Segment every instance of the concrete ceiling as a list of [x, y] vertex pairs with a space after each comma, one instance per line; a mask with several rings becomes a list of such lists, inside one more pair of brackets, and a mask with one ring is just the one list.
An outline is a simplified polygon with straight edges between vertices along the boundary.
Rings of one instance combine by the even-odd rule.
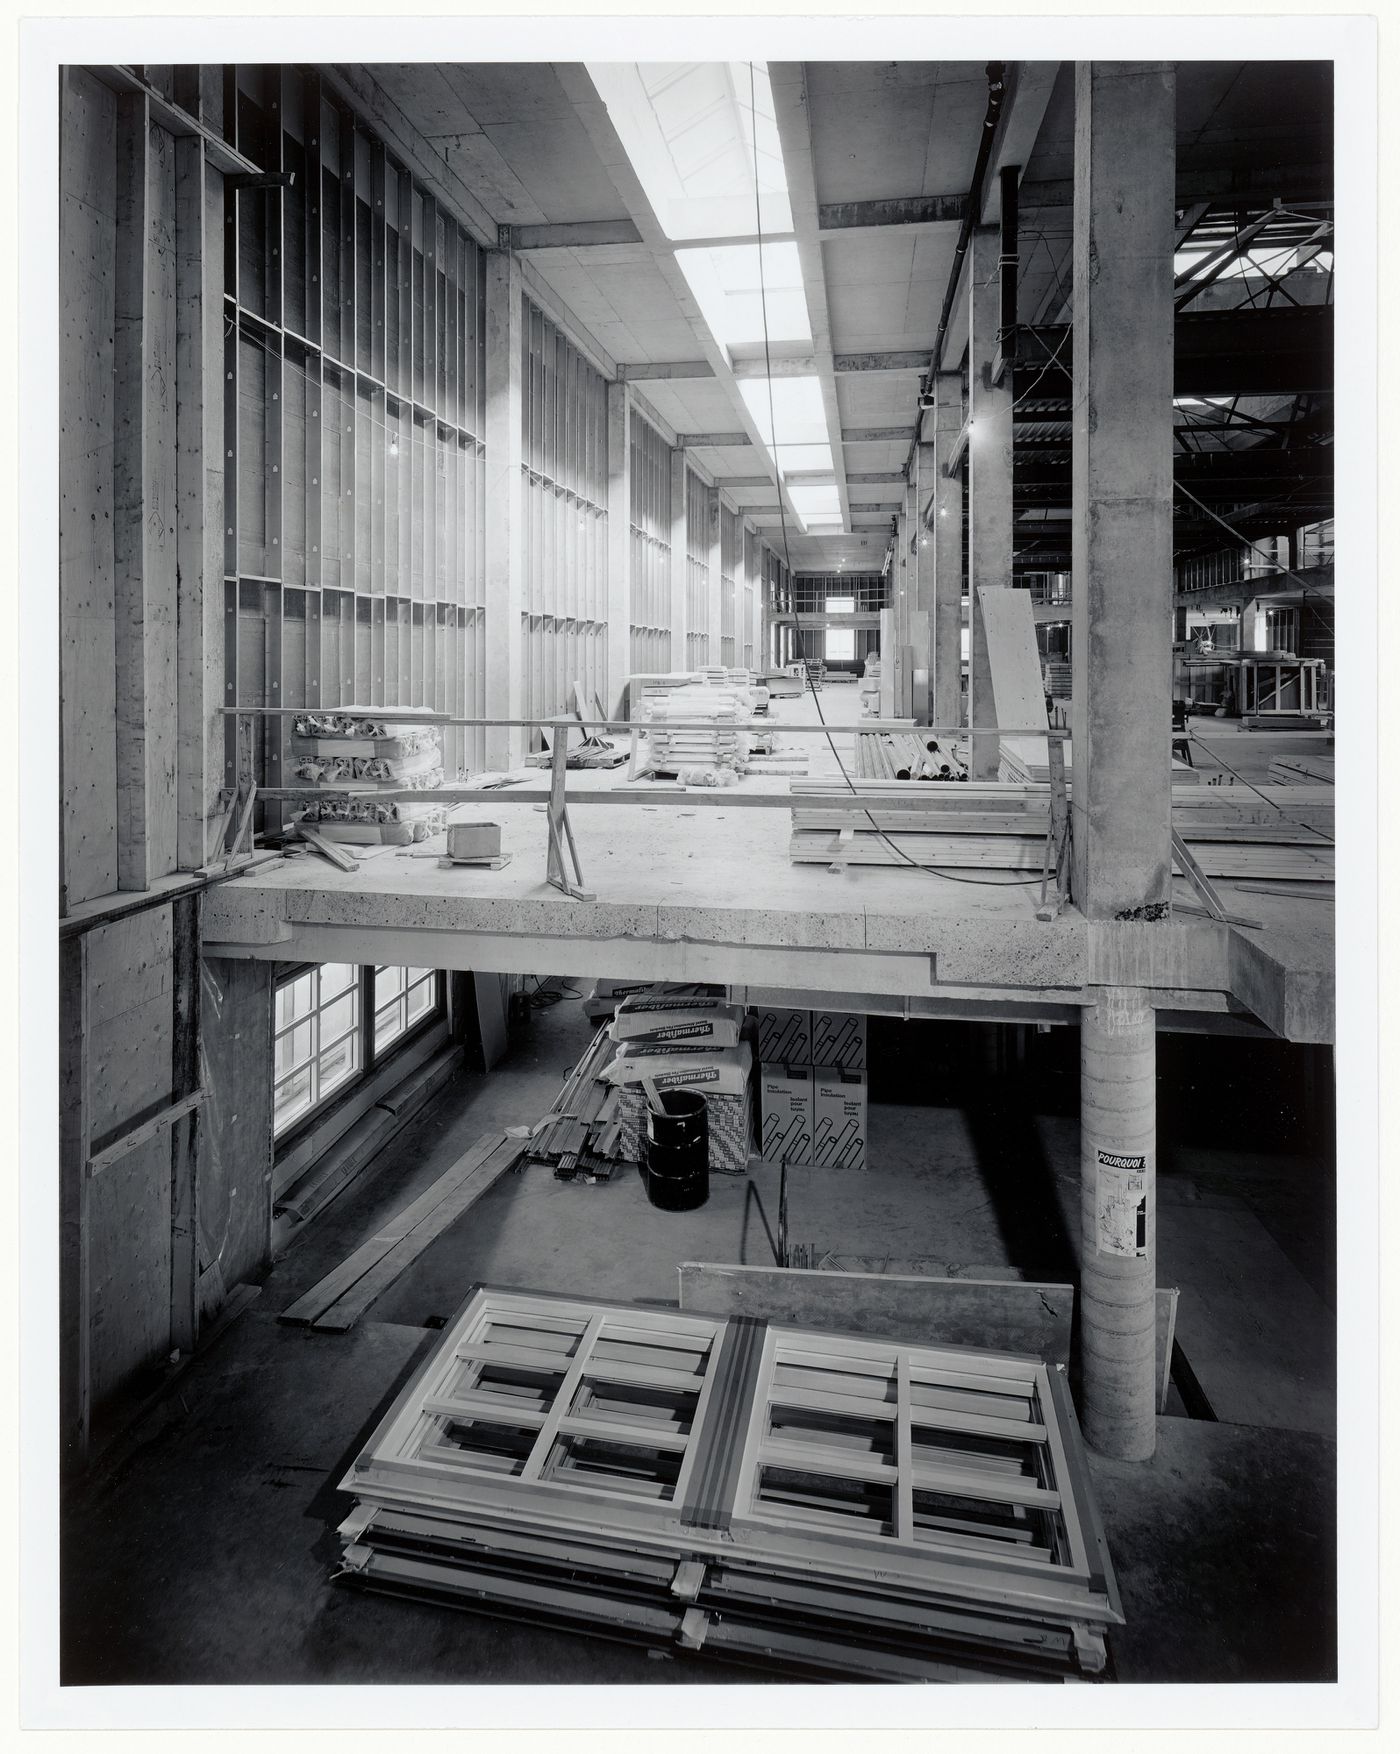
[[[775, 350], [800, 354], [821, 382], [848, 535], [800, 536], [789, 504], [789, 542], [794, 565], [878, 565], [888, 533], [883, 514], [853, 509], [897, 504], [899, 484], [858, 478], [903, 473], [915, 429], [920, 372], [868, 356], [906, 354], [926, 366], [935, 344], [987, 102], [987, 74], [982, 64], [923, 62], [768, 64], [813, 335], [812, 345]], [[779, 488], [738, 387], [730, 355], [710, 333], [592, 82], [581, 65], [540, 63], [378, 65], [354, 70], [379, 89], [378, 111], [408, 125], [476, 200], [478, 234], [509, 225], [532, 278], [591, 340], [594, 358], [624, 368], [675, 367], [665, 377], [636, 373], [635, 392], [671, 434], [746, 433], [750, 443], [693, 447], [695, 462], [719, 483], [746, 482], [732, 497], [760, 516], [776, 517]], [[1205, 200], [1327, 200], [1331, 194], [1331, 69], [1323, 63], [1194, 63], [1178, 65], [1178, 200], [1184, 211]], [[1007, 102], [994, 144], [982, 224], [997, 219], [995, 171], [1004, 163], [1022, 167], [1019, 320], [1049, 324], [1066, 317], [1072, 232], [1073, 66], [1053, 63], [1007, 63]], [[672, 150], [683, 150], [704, 192], [706, 115], [724, 115], [736, 75], [718, 62], [642, 68], [642, 80], [684, 96]], [[944, 370], [961, 365], [966, 343], [965, 283], [953, 308], [942, 359]], [[713, 149], [735, 155], [736, 141], [711, 134]]]

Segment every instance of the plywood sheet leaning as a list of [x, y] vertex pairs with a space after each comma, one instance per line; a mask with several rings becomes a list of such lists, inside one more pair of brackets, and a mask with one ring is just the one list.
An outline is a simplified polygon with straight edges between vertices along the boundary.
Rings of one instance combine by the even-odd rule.
[[[1045, 696], [1040, 669], [1030, 593], [1024, 589], [978, 588], [978, 597], [994, 696], [997, 724], [1017, 733], [1046, 722]], [[1046, 760], [1044, 739], [1033, 739], [1040, 763]]]

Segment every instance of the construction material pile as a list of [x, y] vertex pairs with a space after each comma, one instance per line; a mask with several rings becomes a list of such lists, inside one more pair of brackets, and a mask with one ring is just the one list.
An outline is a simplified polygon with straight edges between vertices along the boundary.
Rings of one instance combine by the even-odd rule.
[[772, 730], [753, 725], [760, 700], [766, 713], [767, 691], [751, 685], [748, 673], [715, 668], [690, 677], [648, 678], [642, 687], [635, 717], [646, 726], [647, 746], [643, 767], [656, 775], [677, 777], [685, 785], [732, 785], [743, 772], [806, 772], [808, 759], [802, 751], [775, 752]]
[[876, 732], [858, 732], [854, 738], [856, 779], [885, 780], [967, 781], [967, 766], [956, 747], [921, 730], [893, 728]]
[[535, 1125], [525, 1152], [530, 1161], [550, 1167], [558, 1179], [609, 1180], [618, 1165], [640, 1163], [646, 1103], [641, 1080], [649, 1077], [660, 1090], [691, 1087], [707, 1097], [711, 1171], [728, 1174], [744, 1174], [753, 1142], [753, 1052], [743, 1006], [729, 1004], [715, 989], [653, 985], [636, 987], [616, 999], [612, 1018], [601, 1028], [566, 1080], [550, 1112]]
[[653, 1082], [658, 1090], [692, 1089], [707, 1098], [710, 1170], [718, 1173], [744, 1174], [753, 1140], [752, 1093], [754, 1058], [751, 1039], [746, 1039], [744, 1007], [717, 997], [693, 998], [646, 993], [625, 998], [606, 1030], [617, 1050], [601, 1076], [619, 1094], [615, 1115], [621, 1126], [621, 1154], [630, 1160], [640, 1162], [647, 1104], [642, 1080]]
[[699, 1652], [807, 1676], [894, 1682], [1089, 1679], [1106, 1671], [1106, 1631], [1124, 1619], [1062, 1367], [979, 1349], [914, 1345], [900, 1339], [803, 1329], [764, 1320], [479, 1289], [473, 1293], [339, 1484], [356, 1502], [340, 1529], [339, 1580], [408, 1599], [632, 1640], [657, 1653]]
[[[999, 779], [1012, 784], [1047, 783], [1050, 776], [1048, 738], [1034, 736], [1022, 737], [1002, 736], [999, 740]], [[1169, 752], [1171, 786], [1197, 786], [1201, 777], [1190, 764], [1171, 756]], [[1072, 773], [1073, 752], [1071, 739], [1061, 739], [1067, 777]]]
[[301, 812], [300, 819], [328, 839], [351, 843], [407, 845], [442, 831], [447, 817], [443, 804], [401, 799], [397, 793], [440, 789], [444, 782], [441, 736], [437, 725], [391, 720], [354, 707], [342, 711], [299, 714], [294, 720], [288, 756], [292, 784], [316, 786], [318, 794]]
[[[969, 782], [955, 787], [913, 787], [898, 782], [856, 781], [853, 792], [830, 781], [794, 781], [790, 857], [795, 862], [983, 869], [1037, 876], [1043, 869], [1050, 822], [1049, 785]], [[1171, 821], [1207, 878], [1331, 882], [1334, 876], [1332, 788], [1272, 787], [1256, 788], [1199, 786], [1174, 795]]]
[[677, 775], [685, 784], [733, 784], [752, 751], [747, 728], [751, 715], [747, 703], [734, 688], [709, 686], [700, 682], [667, 690], [661, 696], [648, 687], [643, 697], [643, 718], [648, 728], [648, 763], [657, 773]]

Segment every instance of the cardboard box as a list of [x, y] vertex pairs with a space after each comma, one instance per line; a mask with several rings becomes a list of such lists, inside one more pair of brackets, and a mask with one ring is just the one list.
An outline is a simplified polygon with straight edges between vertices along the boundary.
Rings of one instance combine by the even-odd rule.
[[810, 1013], [804, 1010], [754, 1008], [758, 1031], [758, 1055], [761, 1062], [796, 1066], [809, 1065], [811, 1060]]
[[813, 1072], [814, 1125], [812, 1163], [847, 1169], [864, 1169], [866, 1162], [867, 1110], [866, 1078], [863, 1071], [849, 1071], [837, 1068], [815, 1068]]
[[765, 1161], [810, 1164], [813, 1140], [813, 1073], [809, 1066], [764, 1063], [761, 1068], [761, 1155]]
[[816, 1067], [835, 1067], [864, 1071], [867, 1067], [867, 1038], [868, 1020], [864, 1015], [813, 1010], [811, 1014], [811, 1062]]
[[610, 1031], [614, 1040], [621, 1042], [667, 1042], [734, 1046], [738, 1044], [744, 1019], [744, 1008], [716, 998], [666, 996], [651, 994], [629, 995], [617, 1009]]
[[492, 860], [501, 855], [501, 824], [494, 822], [479, 821], [450, 823], [447, 833], [447, 856], [453, 860]]

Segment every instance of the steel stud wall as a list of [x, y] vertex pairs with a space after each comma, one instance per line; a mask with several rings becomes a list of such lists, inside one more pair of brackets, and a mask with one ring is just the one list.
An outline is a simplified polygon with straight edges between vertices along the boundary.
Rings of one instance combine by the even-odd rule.
[[671, 449], [660, 435], [635, 408], [630, 424], [631, 609], [630, 668], [634, 673], [665, 672], [671, 668], [670, 635], [670, 489]]
[[686, 630], [687, 636], [686, 667], [692, 671], [710, 664], [709, 611], [710, 569], [709, 564], [708, 492], [704, 482], [688, 468], [685, 475], [687, 566]]
[[743, 560], [742, 525], [738, 514], [721, 500], [719, 509], [720, 519], [721, 585], [721, 640], [720, 663], [729, 669], [736, 666], [736, 576]]
[[522, 465], [524, 473], [524, 603], [522, 621], [525, 715], [548, 715], [570, 709], [573, 681], [582, 682], [589, 696], [603, 694], [606, 662], [607, 478], [607, 413], [605, 380], [542, 312], [526, 298], [522, 328]]
[[[482, 252], [350, 111], [324, 94], [318, 74], [295, 66], [225, 68], [224, 135], [266, 170], [294, 172], [293, 186], [244, 191], [226, 204], [226, 698], [230, 704], [419, 706], [461, 716], [482, 710], [486, 656], [482, 639], [484, 347]], [[284, 722], [263, 722], [258, 773], [266, 785], [283, 784]], [[448, 774], [483, 763], [479, 735], [450, 730], [443, 741]], [[233, 731], [226, 744], [226, 777], [232, 777]], [[265, 826], [278, 826], [279, 808], [268, 805]]]

